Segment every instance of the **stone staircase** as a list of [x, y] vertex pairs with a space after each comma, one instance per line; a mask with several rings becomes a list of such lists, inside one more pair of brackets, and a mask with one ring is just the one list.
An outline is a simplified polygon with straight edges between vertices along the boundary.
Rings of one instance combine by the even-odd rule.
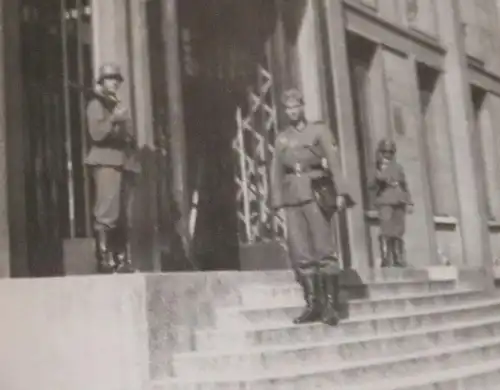
[[431, 390], [496, 390], [500, 388], [500, 295], [487, 293], [470, 284], [453, 280], [430, 280], [426, 274], [402, 273], [389, 276], [385, 274], [373, 275], [367, 285], [367, 297], [349, 300], [349, 316], [336, 327], [329, 327], [320, 323], [293, 325], [291, 319], [301, 311], [303, 300], [299, 286], [292, 282], [241, 285], [240, 289], [239, 306], [230, 307], [221, 305], [215, 309], [215, 327], [211, 329], [199, 329], [194, 332], [193, 339], [194, 351], [175, 354], [172, 361], [174, 377], [156, 381], [153, 390]]

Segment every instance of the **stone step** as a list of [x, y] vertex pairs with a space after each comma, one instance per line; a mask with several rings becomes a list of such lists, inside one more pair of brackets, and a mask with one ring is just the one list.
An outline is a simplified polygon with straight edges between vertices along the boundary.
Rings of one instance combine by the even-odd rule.
[[261, 345], [281, 345], [323, 341], [327, 338], [335, 337], [339, 338], [372, 335], [390, 334], [394, 332], [401, 332], [428, 326], [450, 323], [483, 317], [490, 318], [500, 310], [500, 297], [486, 299], [482, 301], [448, 306], [444, 308], [436, 308], [411, 311], [390, 315], [372, 315], [344, 320], [336, 327], [331, 327], [320, 323], [304, 324], [300, 325], [286, 324], [258, 326], [254, 325], [236, 328], [218, 329], [201, 329], [195, 331], [196, 350], [229, 350]]
[[370, 269], [368, 273], [362, 275], [363, 279], [371, 282], [392, 281], [396, 281], [427, 280], [429, 275], [427, 269], [397, 268], [374, 268]]
[[[421, 309], [439, 305], [445, 305], [475, 301], [485, 296], [485, 292], [480, 290], [466, 289], [457, 289], [443, 292], [434, 292], [419, 294], [409, 294], [372, 299], [358, 299], [349, 301], [349, 314], [351, 318], [373, 314], [392, 313], [400, 313], [410, 310]], [[288, 323], [302, 312], [304, 305], [304, 298], [299, 298], [286, 305], [278, 305], [268, 299], [262, 302], [260, 307], [225, 307], [216, 309], [216, 327], [224, 328], [242, 326], [254, 324]]]
[[[243, 306], [255, 307], [267, 301], [274, 301], [277, 305], [286, 304], [299, 299], [303, 299], [303, 293], [299, 283], [277, 283], [275, 284], [252, 284], [241, 287], [241, 301]], [[369, 283], [367, 287], [368, 293], [370, 298], [376, 298], [393, 297], [397, 295], [449, 291], [457, 288], [457, 281], [436, 281], [414, 280], [409, 281], [401, 280], [395, 281], [385, 281]]]
[[[341, 389], [337, 386], [330, 384], [326, 387], [313, 386], [308, 389], [325, 390], [497, 390], [500, 382], [500, 359], [471, 363], [466, 366], [445, 370], [432, 370], [424, 372], [416, 372], [402, 378], [379, 381], [362, 386], [343, 386]], [[158, 380], [151, 383], [150, 390], [231, 390], [235, 389], [230, 382], [226, 387], [220, 384], [200, 385], [193, 383], [182, 383], [182, 381]], [[296, 386], [293, 382], [286, 390], [304, 390], [299, 383]], [[240, 390], [251, 390], [251, 386], [244, 386], [237, 388]], [[274, 390], [276, 389], [273, 385], [269, 390]]]
[[268, 370], [275, 371], [300, 368], [305, 363], [314, 365], [333, 359], [342, 362], [353, 362], [365, 359], [372, 359], [382, 356], [394, 356], [471, 341], [477, 341], [493, 337], [500, 337], [500, 314], [490, 319], [483, 319], [423, 328], [411, 331], [377, 336], [356, 337], [347, 339], [342, 338], [328, 339], [322, 342], [298, 344], [279, 346], [266, 346], [254, 348], [236, 349], [229, 351], [191, 352], [174, 355], [174, 369], [177, 376], [202, 375], [206, 372], [254, 372], [260, 370]]
[[287, 369], [274, 372], [269, 371], [241, 372], [227, 369], [221, 376], [207, 370], [203, 376], [192, 374], [186, 378], [179, 378], [185, 386], [191, 383], [196, 384], [198, 389], [205, 389], [205, 383], [211, 389], [215, 383], [220, 383], [225, 389], [230, 382], [233, 389], [263, 390], [316, 389], [342, 389], [346, 386], [363, 385], [371, 384], [377, 381], [400, 377], [412, 372], [426, 372], [439, 369], [444, 370], [466, 366], [472, 362], [500, 359], [500, 337], [455, 345], [418, 352], [400, 356], [385, 356], [374, 359], [350, 363], [345, 363], [334, 358], [322, 361], [321, 364], [311, 364], [305, 361], [302, 367], [291, 370]]
[[[496, 359], [487, 361], [473, 362], [468, 365], [446, 370], [435, 370], [418, 373], [396, 380], [390, 379], [362, 386], [345, 386], [340, 390], [498, 390], [500, 381], [500, 359]], [[335, 390], [335, 386], [329, 388]]]

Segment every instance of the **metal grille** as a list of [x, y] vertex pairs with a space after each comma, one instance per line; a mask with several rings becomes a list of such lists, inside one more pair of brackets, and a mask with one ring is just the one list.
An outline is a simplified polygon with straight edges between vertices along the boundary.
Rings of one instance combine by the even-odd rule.
[[82, 85], [91, 85], [92, 70], [90, 59], [90, 9], [88, 0], [23, 0], [21, 11], [21, 42], [23, 86], [23, 117], [29, 158], [26, 162], [27, 202], [31, 271], [32, 275], [52, 275], [62, 272], [62, 237], [85, 237], [89, 231], [89, 190], [86, 172], [83, 162], [83, 156], [86, 151], [85, 118], [85, 98], [81, 91], [70, 88], [70, 81]]
[[235, 178], [237, 186], [237, 212], [239, 224], [239, 239], [241, 243], [247, 244], [270, 240], [286, 236], [286, 229], [283, 215], [273, 213], [271, 209], [271, 188], [269, 167], [274, 153], [274, 143], [277, 133], [277, 115], [272, 93], [273, 89], [273, 81], [271, 73], [263, 67], [259, 65], [256, 90], [248, 93], [249, 102], [245, 112], [245, 107], [239, 107], [236, 114], [237, 134], [233, 142], [233, 146], [238, 162], [238, 170]]

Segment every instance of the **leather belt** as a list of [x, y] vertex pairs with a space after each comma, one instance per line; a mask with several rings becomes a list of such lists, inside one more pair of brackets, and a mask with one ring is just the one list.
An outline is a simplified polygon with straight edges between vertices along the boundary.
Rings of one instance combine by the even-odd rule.
[[303, 173], [307, 173], [313, 171], [321, 170], [322, 172], [325, 168], [320, 164], [316, 164], [307, 166], [304, 166], [300, 164], [296, 164], [296, 165], [292, 167], [290, 166], [286, 166], [285, 169], [285, 173], [288, 174], [300, 175]]

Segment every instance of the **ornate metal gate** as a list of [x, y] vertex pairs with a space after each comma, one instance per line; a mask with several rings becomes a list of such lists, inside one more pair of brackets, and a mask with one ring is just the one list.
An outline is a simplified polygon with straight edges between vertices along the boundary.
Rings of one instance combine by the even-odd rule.
[[286, 230], [283, 215], [274, 213], [271, 208], [271, 187], [269, 167], [274, 154], [274, 143], [278, 132], [277, 115], [273, 93], [273, 78], [271, 72], [262, 66], [258, 64], [257, 81], [254, 91], [250, 90], [248, 94], [249, 99], [247, 107], [238, 107], [236, 116], [237, 134], [233, 142], [233, 148], [236, 154], [238, 165], [235, 179], [237, 186], [237, 209], [239, 225], [239, 238], [241, 243], [248, 244], [280, 238], [286, 236]]
[[84, 237], [89, 234], [89, 187], [83, 162], [86, 146], [85, 123], [85, 98], [80, 91], [70, 88], [71, 83], [82, 85], [91, 85], [92, 72], [90, 54], [90, 9], [89, 0], [21, 0], [21, 28], [24, 130], [27, 138], [29, 161], [26, 161], [27, 204], [30, 266], [30, 273], [34, 276], [53, 275], [63, 273], [63, 258], [62, 242], [63, 238]]

